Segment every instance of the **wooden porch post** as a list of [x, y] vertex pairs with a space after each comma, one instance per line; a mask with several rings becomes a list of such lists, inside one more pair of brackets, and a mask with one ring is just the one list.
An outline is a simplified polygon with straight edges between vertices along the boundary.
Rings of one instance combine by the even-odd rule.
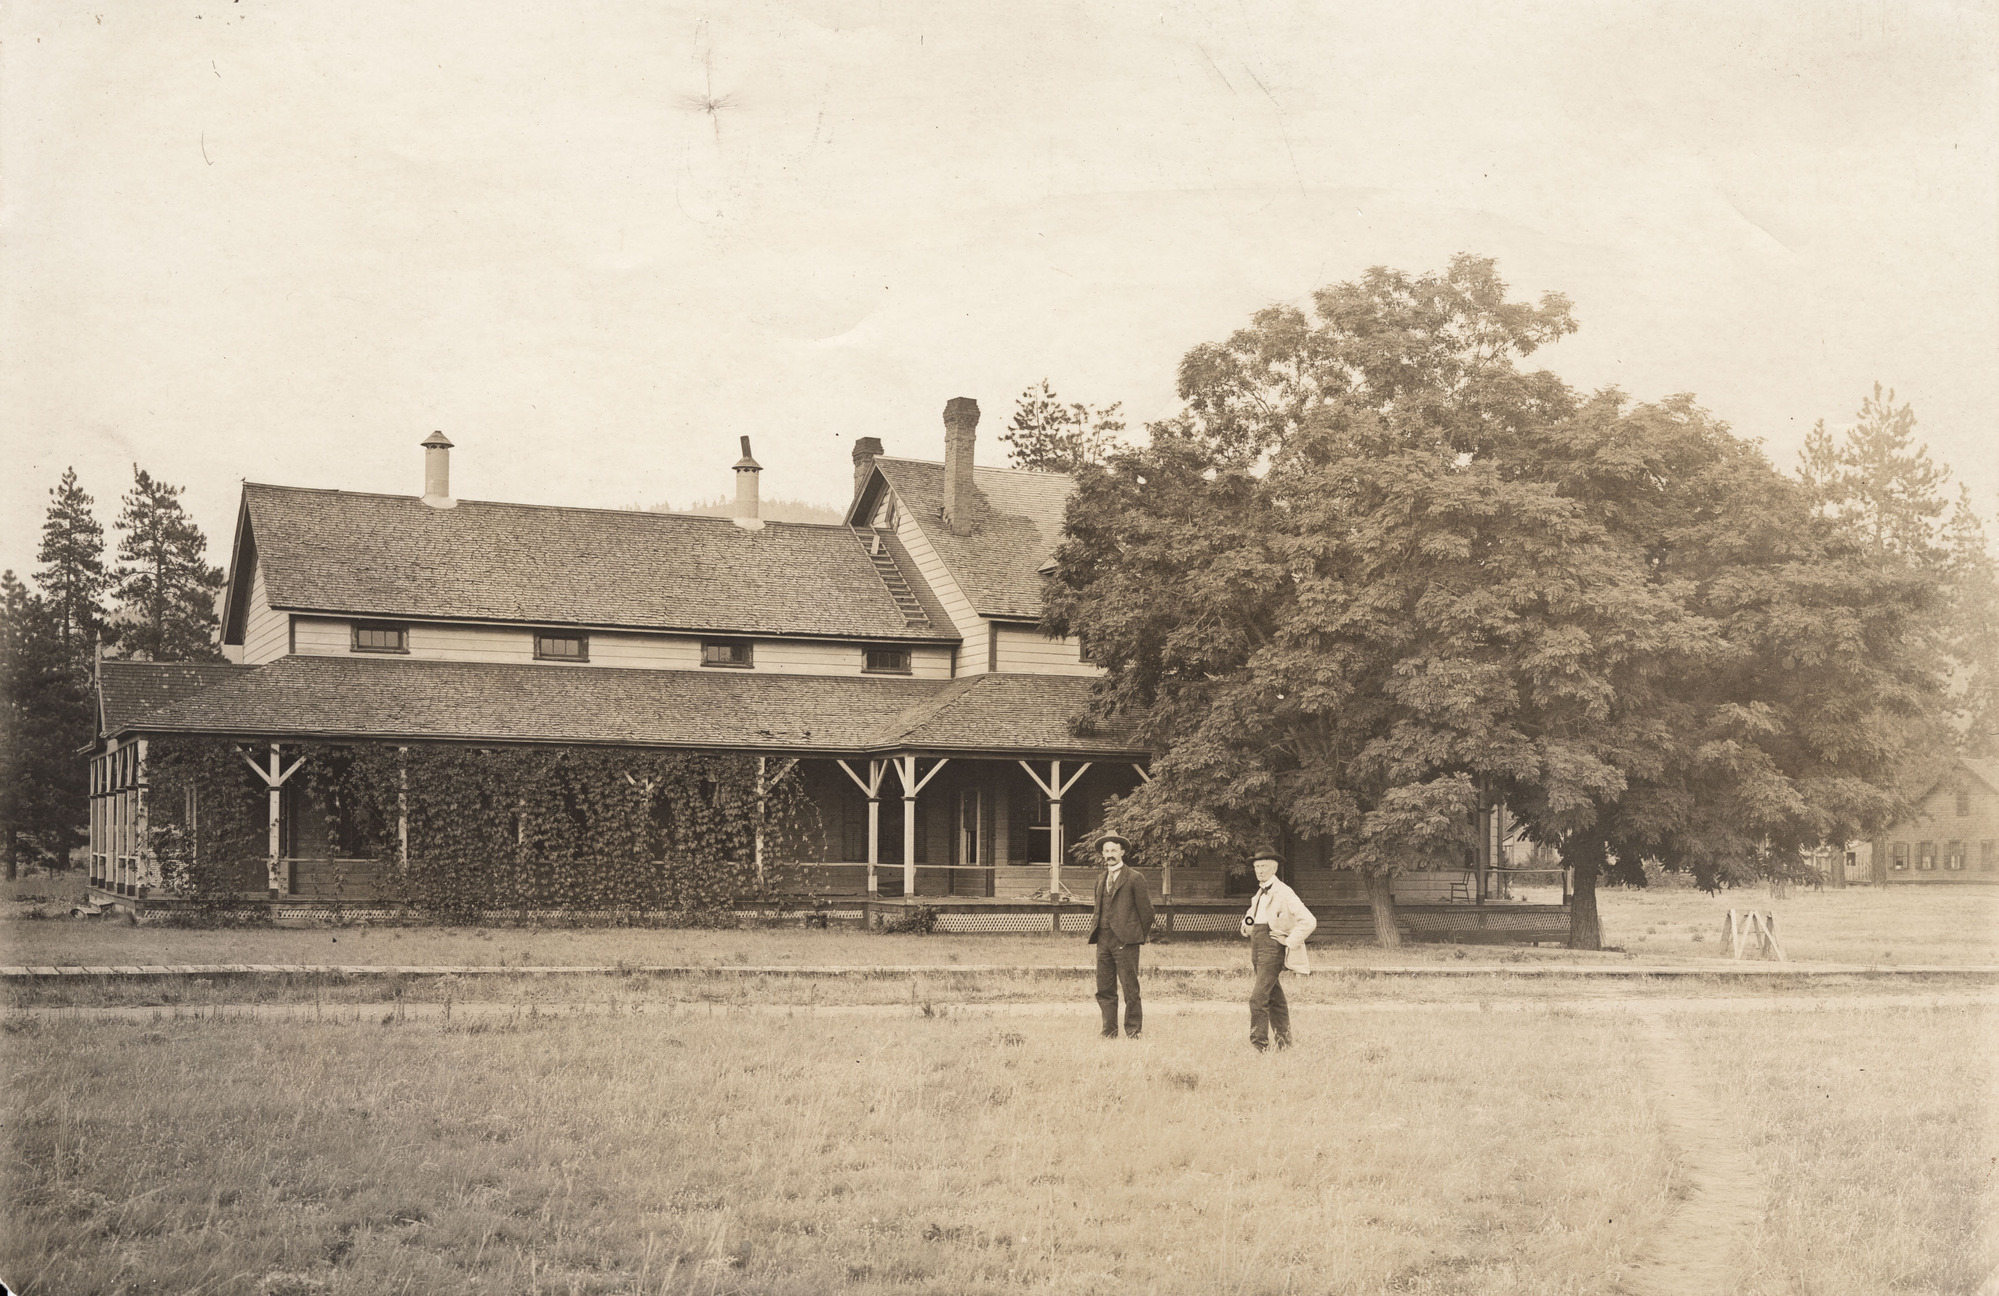
[[141, 738], [137, 743], [135, 802], [136, 866], [133, 891], [136, 896], [159, 886], [161, 880], [156, 858], [151, 844], [147, 774], [148, 740]]
[[885, 773], [886, 762], [878, 759], [869, 761], [869, 775], [864, 781], [843, 758], [835, 762], [866, 796], [868, 805], [867, 894], [871, 901], [878, 897], [878, 874], [880, 835], [880, 789]]
[[267, 772], [246, 751], [240, 753], [250, 768], [266, 782], [269, 793], [269, 826], [267, 876], [267, 895], [270, 900], [278, 899], [287, 882], [282, 876], [281, 807], [281, 793], [283, 785], [303, 764], [304, 756], [300, 755], [289, 768], [282, 767], [281, 744], [273, 740], [269, 745], [269, 767]]
[[757, 817], [754, 833], [753, 845], [754, 865], [759, 888], [764, 888], [766, 881], [764, 854], [764, 822], [768, 794], [771, 786], [783, 780], [798, 763], [796, 758], [790, 759], [781, 764], [774, 779], [768, 776], [767, 757], [759, 755], [756, 789], [756, 807]]
[[1062, 803], [1067, 791], [1091, 768], [1093, 762], [1085, 762], [1065, 780], [1062, 774], [1062, 760], [1050, 759], [1050, 780], [1044, 781], [1025, 759], [1018, 762], [1050, 800], [1050, 836], [1051, 850], [1049, 892], [1052, 897], [1061, 894], [1061, 869], [1064, 856], [1064, 840], [1062, 818]]
[[916, 776], [917, 756], [910, 755], [895, 758], [898, 777], [903, 789], [904, 822], [903, 843], [904, 865], [904, 899], [914, 896], [916, 883], [915, 834], [917, 805], [917, 797], [921, 790], [948, 762], [948, 758], [938, 758], [930, 771], [919, 780]]
[[398, 801], [397, 805], [398, 863], [399, 874], [406, 877], [409, 864], [407, 783], [407, 746], [398, 746]]

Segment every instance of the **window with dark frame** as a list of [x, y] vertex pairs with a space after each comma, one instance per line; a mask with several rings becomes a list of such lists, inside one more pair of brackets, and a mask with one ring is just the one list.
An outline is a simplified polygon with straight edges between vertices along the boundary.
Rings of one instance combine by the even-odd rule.
[[1981, 843], [1979, 867], [1981, 871], [1992, 872], [1999, 867], [1999, 844], [1992, 840], [1986, 840]]
[[1936, 847], [1933, 841], [1923, 841], [1918, 843], [1917, 854], [1917, 871], [1934, 871], [1936, 867]]
[[1965, 817], [1971, 813], [1970, 802], [1970, 793], [1968, 788], [1959, 787], [1956, 791], [1955, 797], [1956, 803], [1956, 816]]
[[1961, 841], [1949, 841], [1946, 847], [1944, 858], [1944, 869], [1951, 871], [1962, 871], [1964, 867], [1965, 851], [1965, 844]]
[[357, 652], [408, 653], [408, 629], [406, 625], [380, 622], [353, 622], [351, 650]]
[[867, 648], [864, 652], [864, 671], [870, 673], [887, 673], [908, 674], [912, 671], [910, 650], [906, 648]]
[[1084, 664], [1095, 664], [1094, 652], [1088, 642], [1078, 637], [1078, 660]]
[[752, 645], [748, 640], [704, 640], [702, 644], [702, 666], [749, 668], [753, 666]]
[[584, 662], [589, 660], [587, 635], [575, 632], [537, 631], [534, 638], [534, 655], [537, 660]]
[[1892, 847], [1891, 862], [1891, 869], [1899, 871], [1908, 870], [1910, 849], [1908, 842], [1895, 842]]

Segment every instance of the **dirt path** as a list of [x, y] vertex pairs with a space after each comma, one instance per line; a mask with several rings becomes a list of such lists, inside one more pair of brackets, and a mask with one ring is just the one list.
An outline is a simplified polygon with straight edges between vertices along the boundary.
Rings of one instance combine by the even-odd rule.
[[1661, 1014], [1644, 1015], [1642, 1063], [1667, 1124], [1667, 1134], [1686, 1193], [1661, 1222], [1636, 1267], [1622, 1278], [1619, 1289], [1628, 1296], [1720, 1296], [1724, 1293], [1761, 1292], [1761, 1286], [1737, 1286], [1748, 1269], [1751, 1244], [1763, 1218], [1768, 1187], [1724, 1106], [1700, 1082], [1686, 1041]]
[[[726, 1003], [695, 1001], [583, 1001], [571, 1003], [472, 1001], [445, 1004], [384, 1001], [316, 1004], [308, 1000], [282, 1003], [157, 1006], [64, 1006], [22, 1007], [0, 1010], [0, 1020], [38, 1019], [104, 1023], [197, 1020], [354, 1021], [518, 1018], [556, 1019], [601, 1017], [747, 1015], [811, 1017], [984, 1017], [1069, 1016], [1094, 1020], [1098, 1008], [1086, 998], [1057, 1001], [840, 1004]], [[1718, 1014], [1999, 1007], [1999, 991], [1975, 991], [1853, 997], [1735, 997], [1612, 999], [1526, 999], [1469, 1001], [1367, 1001], [1345, 1004], [1293, 1004], [1294, 1016], [1340, 1013], [1538, 1013], [1639, 1016], [1655, 1023], [1668, 1013]], [[1173, 1002], [1147, 997], [1148, 1016], [1241, 1015], [1244, 1006], [1236, 1000]], [[1676, 1084], [1679, 1092], [1690, 1092], [1691, 1080], [1663, 1070], [1661, 1084]]]

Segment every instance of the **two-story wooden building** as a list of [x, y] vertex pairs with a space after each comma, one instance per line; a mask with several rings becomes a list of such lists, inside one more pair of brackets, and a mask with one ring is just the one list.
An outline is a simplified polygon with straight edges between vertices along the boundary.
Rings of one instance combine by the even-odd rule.
[[1866, 865], [1873, 881], [1884, 886], [1960, 883], [1999, 883], [1999, 762], [1962, 757], [1920, 797], [1915, 814], [1894, 824], [1868, 845]]
[[[875, 437], [856, 442], [852, 501], [842, 525], [776, 523], [759, 517], [760, 470], [744, 437], [734, 519], [458, 500], [449, 493], [451, 443], [439, 433], [424, 441], [424, 492], [407, 497], [246, 483], [236, 524], [222, 619], [228, 665], [185, 665], [106, 660], [99, 665], [100, 735], [92, 758], [92, 883], [120, 897], [157, 893], [163, 879], [148, 849], [147, 744], [171, 736], [229, 739], [269, 792], [269, 835], [256, 895], [277, 904], [362, 903], [384, 893], [410, 848], [352, 859], [292, 779], [306, 746], [447, 744], [733, 752], [756, 757], [768, 777], [801, 779], [817, 806], [817, 834], [800, 859], [774, 864], [788, 889], [819, 897], [986, 901], [990, 919], [955, 925], [1002, 930], [1008, 900], [1050, 902], [1090, 886], [1070, 848], [1100, 826], [1104, 803], [1144, 779], [1147, 754], [1121, 735], [1078, 726], [1095, 668], [1077, 642], [1039, 631], [1042, 575], [1058, 540], [1071, 483], [1066, 475], [975, 467], [976, 403], [960, 397], [947, 404], [942, 462], [889, 457]], [[1291, 867], [1295, 886], [1320, 905], [1360, 901], [1358, 881], [1307, 848]], [[1158, 879], [1177, 902], [1221, 901], [1232, 886], [1219, 860]], [[1405, 902], [1475, 897], [1471, 871], [1397, 879]]]

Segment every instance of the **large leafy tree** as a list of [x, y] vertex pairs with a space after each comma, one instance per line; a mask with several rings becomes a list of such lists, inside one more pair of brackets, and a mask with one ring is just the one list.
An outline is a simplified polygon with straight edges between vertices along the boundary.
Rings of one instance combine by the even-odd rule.
[[0, 717], [0, 844], [4, 844], [8, 879], [15, 878], [23, 856], [64, 865], [71, 848], [82, 840], [88, 771], [77, 749], [90, 733], [90, 700], [85, 681], [71, 668], [56, 611], [19, 581], [11, 570], [0, 575], [0, 692], [4, 692], [4, 709]]
[[1153, 779], [1117, 808], [1121, 826], [1160, 852], [1233, 851], [1276, 836], [1317, 838], [1366, 877], [1380, 939], [1395, 941], [1388, 881], [1400, 869], [1462, 862], [1475, 808], [1503, 798], [1536, 840], [1559, 844], [1578, 875], [1572, 941], [1597, 946], [1594, 885], [1599, 870], [1651, 854], [1715, 880], [1774, 857], [1777, 840], [1882, 813], [1874, 758], [1835, 768], [1871, 740], [1843, 726], [1889, 706], [1921, 706], [1923, 662], [1877, 662], [1895, 609], [1921, 605], [1923, 582], [1864, 559], [1853, 528], [1811, 515], [1805, 495], [1687, 399], [1635, 408], [1614, 392], [1583, 401], [1551, 374], [1522, 372], [1516, 362], [1575, 328], [1565, 299], [1510, 302], [1491, 261], [1461, 256], [1445, 273], [1414, 277], [1381, 269], [1315, 294], [1312, 313], [1273, 306], [1224, 343], [1196, 347], [1179, 369], [1184, 413], [1152, 429], [1151, 444], [1082, 471], [1051, 580], [1047, 628], [1080, 634], [1108, 670], [1097, 691], [1098, 714], [1132, 724], [1157, 755]]
[[1045, 378], [1037, 385], [1028, 387], [1019, 396], [1008, 428], [999, 438], [1009, 445], [1009, 461], [1013, 467], [1041, 471], [1074, 472], [1086, 465], [1100, 463], [1110, 454], [1126, 446], [1122, 436], [1126, 426], [1121, 414], [1121, 402], [1100, 408], [1081, 403], [1063, 403]]
[[223, 572], [205, 562], [206, 538], [180, 505], [182, 489], [154, 480], [146, 471], [135, 467], [135, 485], [125, 494], [116, 526], [121, 533], [117, 575], [122, 647], [134, 655], [158, 661], [220, 660], [221, 654], [215, 643], [215, 597], [223, 582]]
[[1556, 806], [1534, 780], [1510, 782], [1504, 794], [1538, 839], [1559, 842], [1577, 883], [1571, 943], [1594, 949], [1600, 940], [1593, 883], [1604, 870], [1623, 881], [1642, 882], [1641, 858], [1688, 870], [1707, 888], [1798, 871], [1799, 848], [1846, 837], [1893, 814], [1895, 776], [1913, 734], [1936, 708], [1944, 664], [1924, 630], [1939, 608], [1934, 574], [1877, 550], [1859, 519], [1814, 513], [1812, 493], [1774, 471], [1759, 451], [1683, 395], [1655, 405], [1630, 406], [1615, 392], [1593, 399], [1532, 450], [1540, 471], [1601, 524], [1611, 544], [1642, 559], [1654, 587], [1679, 608], [1679, 635], [1666, 651], [1648, 655], [1620, 680], [1605, 723], [1583, 738], [1602, 761], [1618, 770], [1624, 788], [1589, 805]]
[[43, 526], [37, 561], [42, 564], [33, 577], [52, 616], [67, 658], [79, 675], [88, 675], [95, 648], [105, 629], [103, 599], [116, 580], [106, 568], [104, 528], [92, 513], [93, 499], [81, 489], [73, 467], [68, 469], [50, 493], [51, 501]]

